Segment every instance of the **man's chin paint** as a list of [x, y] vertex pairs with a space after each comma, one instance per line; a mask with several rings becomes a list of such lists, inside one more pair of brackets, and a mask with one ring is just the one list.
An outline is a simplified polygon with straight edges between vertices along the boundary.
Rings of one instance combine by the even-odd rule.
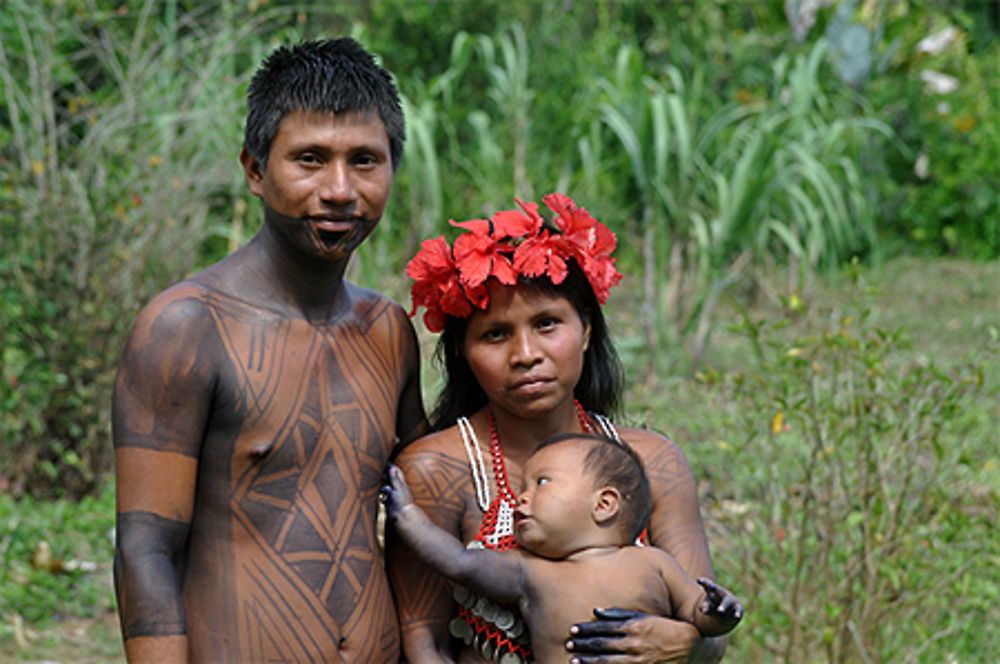
[[351, 217], [348, 221], [349, 229], [341, 231], [325, 231], [318, 228], [318, 219], [307, 216], [288, 216], [263, 203], [265, 217], [275, 230], [284, 229], [280, 234], [285, 235], [293, 235], [300, 238], [314, 250], [316, 257], [331, 259], [348, 258], [376, 227], [379, 219]]

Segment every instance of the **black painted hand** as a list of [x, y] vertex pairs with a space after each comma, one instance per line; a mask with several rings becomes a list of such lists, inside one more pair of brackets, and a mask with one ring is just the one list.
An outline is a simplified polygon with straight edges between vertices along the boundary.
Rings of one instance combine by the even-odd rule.
[[626, 635], [624, 628], [625, 623], [631, 620], [644, 618], [648, 615], [640, 611], [617, 608], [594, 608], [595, 620], [576, 624], [570, 628], [571, 637], [567, 647], [574, 654], [573, 661], [583, 664], [604, 661], [604, 656], [623, 654], [623, 651], [613, 648], [611, 643]]
[[708, 579], [703, 577], [696, 580], [705, 589], [706, 597], [699, 608], [703, 613], [734, 627], [742, 618], [744, 610], [740, 601], [732, 592]]
[[380, 500], [385, 505], [387, 514], [390, 518], [394, 518], [407, 506], [413, 504], [413, 498], [402, 471], [395, 464], [390, 464], [383, 479], [383, 485], [380, 491]]

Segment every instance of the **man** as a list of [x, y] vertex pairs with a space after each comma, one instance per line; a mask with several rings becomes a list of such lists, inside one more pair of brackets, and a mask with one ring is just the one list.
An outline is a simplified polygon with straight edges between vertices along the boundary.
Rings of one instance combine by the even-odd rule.
[[250, 83], [244, 145], [240, 157], [251, 192], [263, 201], [264, 221], [257, 235], [239, 251], [158, 295], [138, 316], [117, 374], [113, 409], [118, 515], [115, 578], [125, 648], [129, 661], [249, 662], [254, 661], [393, 662], [398, 659], [397, 621], [377, 545], [375, 521], [380, 478], [394, 447], [419, 435], [425, 429], [415, 334], [403, 309], [386, 297], [343, 280], [350, 255], [376, 226], [384, 210], [403, 148], [404, 124], [397, 91], [388, 74], [354, 40], [339, 39], [279, 49], [267, 58]]

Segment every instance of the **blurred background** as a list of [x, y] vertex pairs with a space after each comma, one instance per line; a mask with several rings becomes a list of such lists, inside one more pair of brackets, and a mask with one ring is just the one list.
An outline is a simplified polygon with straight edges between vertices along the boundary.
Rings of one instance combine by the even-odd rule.
[[[1000, 477], [997, 459], [1000, 290], [1000, 0], [698, 0], [344, 0], [335, 3], [269, 0], [4, 0], [0, 17], [0, 647], [0, 660], [122, 662], [110, 581], [114, 510], [110, 399], [115, 368], [134, 315], [156, 292], [232, 252], [256, 232], [261, 214], [238, 165], [247, 82], [255, 67], [277, 45], [317, 37], [354, 36], [394, 74], [403, 97], [409, 138], [386, 216], [352, 262], [350, 278], [410, 305], [404, 265], [425, 237], [455, 237], [446, 221], [482, 217], [553, 191], [566, 192], [619, 235], [618, 268], [627, 276], [608, 302], [609, 319], [628, 372], [627, 424], [653, 426], [678, 440], [695, 469], [719, 580], [743, 596], [749, 616], [731, 638], [728, 662], [979, 662], [1000, 651], [1000, 637], [986, 625], [1000, 623], [1000, 542], [995, 535]], [[439, 386], [431, 335], [414, 319], [423, 346], [425, 401], [431, 403]]]

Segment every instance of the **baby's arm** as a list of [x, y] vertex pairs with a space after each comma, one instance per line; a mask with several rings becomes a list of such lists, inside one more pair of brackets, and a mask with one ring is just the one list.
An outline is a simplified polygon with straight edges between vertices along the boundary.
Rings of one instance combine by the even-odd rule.
[[700, 578], [695, 582], [684, 571], [672, 556], [665, 554], [662, 558], [660, 567], [662, 577], [673, 598], [673, 603], [677, 611], [676, 618], [692, 622], [705, 637], [718, 636], [729, 632], [738, 624], [743, 615], [743, 607], [740, 601], [732, 592], [704, 577]]
[[447, 577], [500, 602], [517, 603], [525, 592], [525, 571], [520, 551], [501, 552], [485, 549], [466, 549], [460, 540], [433, 523], [422, 509], [414, 503], [403, 473], [397, 466], [390, 464], [387, 483], [382, 488], [381, 498], [386, 507], [387, 515], [399, 536], [425, 564]]

